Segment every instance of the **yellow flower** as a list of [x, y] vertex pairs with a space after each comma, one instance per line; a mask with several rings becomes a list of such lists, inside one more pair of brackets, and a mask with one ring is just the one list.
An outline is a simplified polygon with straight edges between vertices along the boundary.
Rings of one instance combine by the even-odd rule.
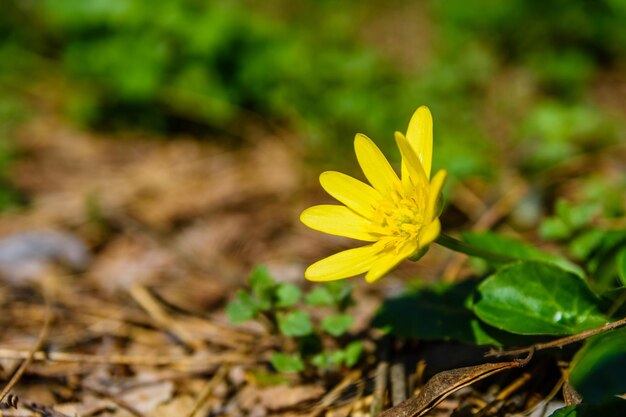
[[430, 180], [432, 156], [432, 117], [428, 107], [420, 106], [411, 118], [406, 135], [396, 131], [395, 138], [402, 157], [401, 174], [399, 178], [379, 148], [367, 137], [361, 134], [356, 135], [354, 144], [357, 159], [370, 185], [338, 172], [330, 171], [320, 174], [320, 183], [327, 192], [344, 205], [317, 205], [304, 210], [300, 217], [302, 222], [310, 228], [327, 233], [373, 243], [368, 245], [336, 253], [309, 266], [305, 273], [306, 278], [313, 281], [331, 281], [365, 273], [366, 282], [373, 282], [387, 273], [404, 259], [427, 250], [427, 246], [440, 234], [441, 226], [437, 213], [438, 198], [447, 173], [441, 170]]

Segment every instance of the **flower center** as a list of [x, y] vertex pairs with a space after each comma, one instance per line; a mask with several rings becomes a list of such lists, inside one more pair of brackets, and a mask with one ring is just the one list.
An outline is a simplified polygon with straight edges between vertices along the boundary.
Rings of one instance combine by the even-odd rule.
[[387, 236], [391, 236], [399, 238], [403, 240], [416, 240], [422, 227], [424, 226], [424, 215], [426, 203], [424, 196], [420, 195], [422, 193], [412, 193], [409, 196], [399, 193], [392, 199], [386, 199], [380, 202], [377, 208], [372, 227], [372, 232]]

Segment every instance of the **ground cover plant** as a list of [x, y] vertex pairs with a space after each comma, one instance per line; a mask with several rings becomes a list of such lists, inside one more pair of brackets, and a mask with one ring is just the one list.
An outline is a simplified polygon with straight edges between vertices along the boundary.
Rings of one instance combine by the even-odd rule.
[[[432, 117], [426, 107], [420, 107], [411, 119], [406, 135], [395, 133], [402, 160], [402, 174], [399, 179], [372, 140], [356, 135], [355, 150], [362, 169], [371, 186], [337, 173], [325, 172], [320, 178], [321, 185], [345, 206], [316, 206], [304, 211], [300, 219], [310, 227], [328, 233], [376, 243], [335, 254], [310, 266], [304, 274], [308, 279], [316, 281], [336, 280], [366, 272], [365, 278], [369, 283], [378, 280], [406, 258], [420, 259], [433, 241], [448, 248], [486, 261], [486, 273], [476, 278], [470, 287], [464, 282], [442, 289], [438, 307], [425, 314], [425, 304], [432, 304], [427, 288], [419, 289], [399, 299], [387, 301], [374, 322], [389, 332], [403, 337], [457, 339], [467, 342], [507, 349], [523, 341], [529, 347], [510, 351], [491, 352], [492, 356], [528, 355], [501, 368], [477, 366], [470, 382], [512, 366], [525, 366], [537, 351], [558, 348], [590, 338], [573, 358], [556, 354], [570, 365], [564, 369], [560, 385], [566, 384], [578, 403], [607, 401], [626, 390], [626, 377], [623, 372], [626, 355], [626, 317], [624, 313], [624, 283], [625, 230], [615, 230], [605, 234], [601, 231], [587, 254], [595, 259], [579, 259], [586, 269], [568, 260], [525, 243], [490, 232], [462, 234], [462, 241], [441, 233], [437, 204], [446, 173], [442, 170], [429, 182], [433, 150]], [[433, 378], [418, 395], [385, 412], [386, 415], [422, 415], [467, 383], [459, 384], [452, 371], [446, 371], [451, 376], [440, 381]], [[564, 226], [585, 222], [584, 206], [574, 208], [560, 201], [557, 218]], [[606, 402], [606, 408], [612, 410], [620, 400]], [[542, 341], [544, 336], [563, 336], [550, 341]], [[626, 400], [621, 399], [621, 409], [626, 410]], [[564, 415], [565, 410], [558, 410], [552, 415]], [[576, 406], [566, 409], [576, 414]], [[447, 299], [446, 293], [457, 295]]]

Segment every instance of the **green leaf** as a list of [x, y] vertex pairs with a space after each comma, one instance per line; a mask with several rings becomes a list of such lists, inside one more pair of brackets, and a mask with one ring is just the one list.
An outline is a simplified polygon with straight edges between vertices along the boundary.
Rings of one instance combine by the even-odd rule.
[[275, 369], [281, 372], [288, 373], [295, 373], [303, 371], [305, 367], [304, 363], [298, 354], [290, 355], [278, 352], [273, 354], [270, 360]]
[[474, 310], [480, 319], [493, 326], [513, 333], [524, 334], [568, 335], [604, 325], [606, 321], [599, 308], [599, 301], [580, 277], [551, 264], [534, 261], [527, 261], [508, 265], [489, 277], [478, 286], [479, 299], [474, 305]]
[[623, 248], [617, 258], [618, 268], [618, 274], [621, 282], [623, 286], [626, 286], [626, 248]]
[[626, 230], [613, 230], [609, 231], [604, 231], [602, 238], [598, 240], [597, 244], [589, 255], [587, 265], [594, 279], [592, 283], [595, 289], [599, 292], [607, 290], [621, 284], [621, 278], [619, 275], [619, 268], [618, 257], [622, 251], [626, 249]]
[[622, 287], [611, 289], [600, 294], [601, 306], [602, 311], [606, 314], [610, 314], [611, 315], [606, 317], [611, 321], [616, 318], [626, 317], [626, 286], [622, 286]]
[[335, 350], [330, 352], [322, 352], [316, 355], [311, 359], [311, 363], [315, 366], [321, 369], [326, 370], [335, 369], [340, 366], [345, 360], [345, 352], [342, 350]]
[[556, 204], [556, 213], [566, 224], [572, 228], [577, 229], [588, 223], [599, 210], [599, 205], [592, 203], [574, 205], [566, 200], [559, 200]]
[[386, 300], [374, 318], [372, 325], [400, 338], [411, 338], [431, 340], [455, 340], [470, 344], [499, 346], [505, 345], [524, 345], [534, 341], [526, 341], [524, 337], [508, 333], [490, 326], [479, 320], [471, 309], [466, 305], [468, 300], [475, 290], [478, 284], [478, 280], [467, 280], [461, 283], [451, 284], [443, 284], [439, 283], [415, 289], [401, 296]]
[[[530, 244], [517, 240], [489, 232], [483, 232], [479, 233], [471, 232], [463, 233], [463, 240], [482, 249], [492, 252], [496, 254], [510, 257], [521, 260], [532, 260], [541, 261], [554, 264], [579, 276], [585, 276], [583, 270], [575, 264], [557, 255], [540, 250]], [[504, 264], [486, 260], [497, 267]]]
[[328, 316], [323, 319], [321, 324], [323, 329], [328, 333], [336, 337], [343, 335], [349, 328], [354, 323], [354, 319], [351, 315], [347, 314], [337, 314]]
[[296, 304], [299, 300], [301, 296], [301, 291], [296, 285], [290, 284], [280, 284], [277, 289], [275, 293], [276, 297], [276, 307], [283, 308], [290, 307]]
[[258, 307], [256, 302], [252, 296], [247, 292], [243, 290], [238, 290], [233, 301], [228, 304], [226, 308], [226, 312], [229, 320], [232, 323], [241, 323], [253, 319], [258, 312]]
[[559, 240], [568, 238], [571, 235], [572, 231], [568, 225], [560, 218], [554, 217], [547, 218], [541, 223], [539, 232], [541, 237], [545, 239]]
[[605, 231], [594, 229], [588, 230], [581, 233], [572, 240], [569, 245], [569, 252], [576, 260], [584, 260], [590, 256], [590, 255], [601, 242], [605, 235]]
[[249, 281], [252, 292], [257, 296], [259, 307], [262, 310], [269, 310], [271, 307], [274, 289], [276, 287], [276, 283], [265, 266], [261, 265], [257, 265], [252, 271], [249, 278]]
[[357, 364], [362, 354], [364, 348], [362, 341], [353, 341], [347, 345], [344, 351], [345, 353], [345, 357], [344, 361], [346, 366], [350, 368]]
[[317, 306], [330, 306], [334, 304], [334, 299], [327, 287], [319, 285], [313, 288], [305, 297], [305, 301], [308, 305]]
[[306, 312], [298, 311], [286, 313], [279, 313], [277, 317], [279, 329], [283, 335], [291, 337], [301, 337], [309, 335], [313, 332], [313, 326], [310, 317]]
[[333, 281], [325, 284], [325, 285], [332, 297], [336, 305], [341, 308], [345, 308], [350, 305], [352, 300], [351, 298], [353, 287], [353, 285], [344, 281]]
[[600, 403], [583, 403], [562, 408], [557, 410], [548, 417], [605, 417], [622, 416], [626, 415], [626, 400], [615, 397]]
[[276, 282], [270, 274], [267, 268], [263, 265], [257, 265], [251, 272], [249, 279], [250, 286], [252, 290], [256, 295], [260, 295], [275, 286]]
[[575, 356], [572, 362], [570, 374], [570, 381], [573, 386], [582, 396], [585, 401], [596, 402], [608, 397], [626, 392], [626, 327], [590, 338]]

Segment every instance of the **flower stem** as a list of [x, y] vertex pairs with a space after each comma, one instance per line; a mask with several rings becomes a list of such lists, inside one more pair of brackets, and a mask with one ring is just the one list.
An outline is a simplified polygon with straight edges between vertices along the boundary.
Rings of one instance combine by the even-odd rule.
[[517, 258], [492, 252], [472, 245], [466, 242], [457, 239], [445, 234], [440, 234], [435, 242], [453, 251], [459, 252], [474, 257], [478, 257], [486, 260], [490, 260], [495, 262], [506, 263], [517, 260]]

